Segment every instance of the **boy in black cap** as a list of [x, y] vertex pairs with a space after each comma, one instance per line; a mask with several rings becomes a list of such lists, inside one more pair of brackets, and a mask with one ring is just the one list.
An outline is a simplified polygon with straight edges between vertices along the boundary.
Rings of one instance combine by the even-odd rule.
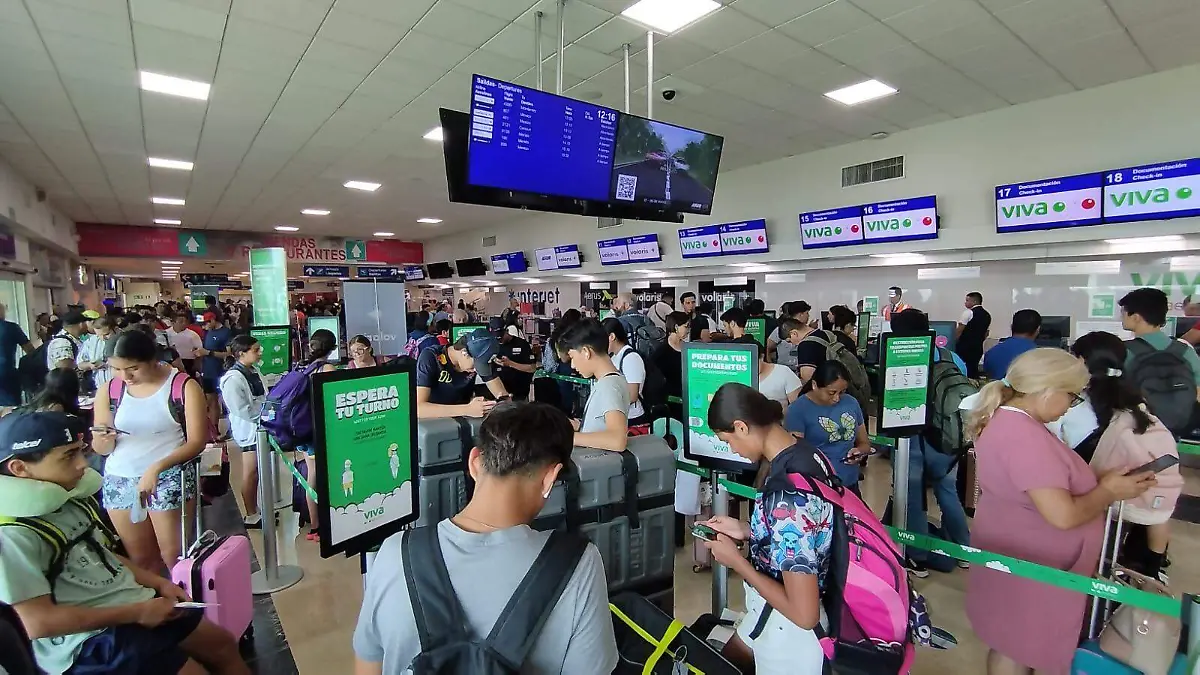
[[91, 496], [98, 490], [102, 477], [88, 466], [81, 419], [58, 412], [16, 413], [0, 420], [0, 593], [0, 600], [12, 605], [32, 639], [39, 667], [51, 674], [108, 673], [123, 675], [175, 674], [200, 675], [206, 672], [242, 675], [250, 672], [239, 654], [236, 642], [227, 632], [203, 618], [202, 610], [176, 608], [177, 603], [189, 600], [184, 592], [168, 580], [136, 567], [117, 553], [117, 539], [100, 520], [98, 506]]
[[496, 364], [499, 368], [499, 377], [504, 387], [514, 400], [523, 401], [528, 399], [534, 373], [537, 368], [530, 343], [519, 336], [516, 325], [505, 323], [501, 317], [493, 317], [489, 322], [488, 329], [498, 340]]
[[498, 341], [487, 329], [481, 328], [461, 337], [454, 344], [423, 350], [416, 360], [416, 390], [418, 419], [425, 419], [459, 416], [483, 417], [496, 403], [472, 396], [476, 374], [483, 381], [497, 401], [508, 400], [510, 396], [497, 374], [495, 362], [498, 352]]
[[47, 370], [58, 368], [69, 370], [76, 370], [76, 358], [82, 345], [81, 336], [86, 333], [88, 320], [81, 311], [73, 311], [64, 316], [62, 329], [51, 338], [46, 347]]

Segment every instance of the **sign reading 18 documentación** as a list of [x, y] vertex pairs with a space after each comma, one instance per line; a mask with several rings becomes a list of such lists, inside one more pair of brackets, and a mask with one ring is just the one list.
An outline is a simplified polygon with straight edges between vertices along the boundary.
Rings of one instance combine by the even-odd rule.
[[928, 383], [932, 354], [933, 334], [907, 337], [884, 334], [881, 339], [883, 360], [882, 367], [884, 375], [883, 392], [880, 403], [879, 429], [883, 432], [902, 435], [907, 431], [923, 428], [927, 417]]
[[411, 369], [382, 372], [372, 368], [373, 375], [352, 370], [321, 374], [316, 377], [319, 427], [316, 434], [319, 472], [318, 490], [322, 512], [322, 556], [342, 551], [356, 552], [352, 540], [360, 538], [360, 545], [368, 545], [394, 532], [417, 516], [413, 471], [415, 456], [415, 418]]
[[741, 471], [750, 467], [751, 463], [732, 451], [728, 444], [718, 438], [707, 422], [709, 406], [719, 388], [724, 384], [734, 382], [758, 388], [758, 350], [755, 345], [735, 343], [715, 344], [685, 343], [683, 354], [683, 391], [686, 409], [685, 457], [696, 462], [702, 467], [725, 471]]

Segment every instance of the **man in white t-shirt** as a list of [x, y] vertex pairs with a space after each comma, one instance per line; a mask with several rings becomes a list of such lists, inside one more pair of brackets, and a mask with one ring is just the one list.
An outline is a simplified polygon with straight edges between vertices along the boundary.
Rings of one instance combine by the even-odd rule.
[[675, 299], [673, 293], [665, 290], [660, 297], [659, 301], [651, 307], [647, 313], [647, 317], [651, 323], [660, 329], [665, 330], [666, 318], [670, 313], [674, 311], [674, 303]]
[[173, 315], [171, 325], [165, 332], [168, 345], [177, 352], [187, 372], [195, 376], [196, 366], [197, 350], [201, 349], [203, 345], [201, 337], [188, 326], [193, 322], [186, 312], [181, 312]]
[[643, 357], [626, 343], [617, 350], [612, 356], [612, 362], [622, 374], [628, 385], [630, 404], [628, 414], [629, 425], [634, 425], [642, 423], [640, 419], [645, 413], [641, 398], [641, 394], [646, 378], [646, 369]]

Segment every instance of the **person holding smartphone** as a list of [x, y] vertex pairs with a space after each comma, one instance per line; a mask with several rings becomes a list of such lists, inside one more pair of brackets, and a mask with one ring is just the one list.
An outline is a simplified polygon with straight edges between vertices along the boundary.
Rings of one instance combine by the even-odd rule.
[[799, 397], [787, 409], [785, 428], [796, 436], [804, 438], [821, 450], [833, 465], [838, 476], [846, 487], [860, 495], [858, 484], [861, 477], [861, 466], [872, 452], [870, 441], [861, 407], [854, 397], [845, 394], [851, 378], [845, 367], [837, 361], [828, 360], [815, 368], [812, 377], [804, 386]]

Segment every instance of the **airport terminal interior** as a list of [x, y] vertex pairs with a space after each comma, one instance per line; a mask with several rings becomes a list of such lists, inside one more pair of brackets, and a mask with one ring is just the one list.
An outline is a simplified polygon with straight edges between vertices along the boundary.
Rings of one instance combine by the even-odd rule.
[[[241, 651], [223, 661], [179, 637], [127, 618], [44, 636], [43, 606], [22, 587], [40, 531], [0, 493], [0, 597], [26, 625], [42, 672], [231, 673], [401, 675], [419, 650], [406, 587], [424, 581], [388, 543], [449, 518], [457, 536], [497, 536], [482, 505], [542, 465], [493, 476], [480, 426], [514, 399], [574, 420], [575, 447], [564, 473], [535, 490], [534, 529], [587, 534], [610, 595], [596, 605], [617, 639], [550, 626], [519, 672], [702, 674], [838, 675], [1200, 674], [1200, 564], [1200, 10], [1200, 0], [0, 0], [0, 492], [14, 490], [41, 441], [17, 427], [50, 429], [52, 409], [82, 416], [102, 482], [96, 531], [114, 528], [134, 564], [149, 560], [203, 604], [177, 610], [163, 627], [194, 620]], [[702, 523], [725, 509], [750, 535], [743, 561], [728, 567], [710, 559]], [[595, 642], [597, 670], [538, 665], [553, 635]], [[198, 463], [203, 505], [198, 532], [178, 504]], [[103, 649], [120, 656], [152, 647], [184, 655], [136, 671]], [[402, 589], [358, 626], [372, 578]], [[812, 443], [821, 479], [788, 470]], [[801, 452], [775, 456], [768, 440], [782, 430]], [[720, 429], [734, 394], [755, 402]], [[1013, 424], [1011, 437], [972, 426], [984, 407], [985, 424]], [[1068, 427], [1079, 409], [1095, 418], [1076, 439]], [[1032, 523], [1045, 544], [1022, 542], [1016, 523]], [[816, 632], [800, 626], [798, 607], [810, 598]], [[783, 419], [748, 422], [775, 401]], [[128, 401], [160, 413], [134, 423]], [[184, 445], [147, 440], [165, 426]], [[133, 357], [140, 339], [154, 342], [152, 357]], [[142, 466], [126, 444], [159, 458]], [[613, 357], [586, 342], [595, 329]], [[1111, 538], [1122, 568], [1104, 563]], [[135, 365], [167, 378], [152, 387]], [[186, 396], [205, 392], [204, 417]]]

